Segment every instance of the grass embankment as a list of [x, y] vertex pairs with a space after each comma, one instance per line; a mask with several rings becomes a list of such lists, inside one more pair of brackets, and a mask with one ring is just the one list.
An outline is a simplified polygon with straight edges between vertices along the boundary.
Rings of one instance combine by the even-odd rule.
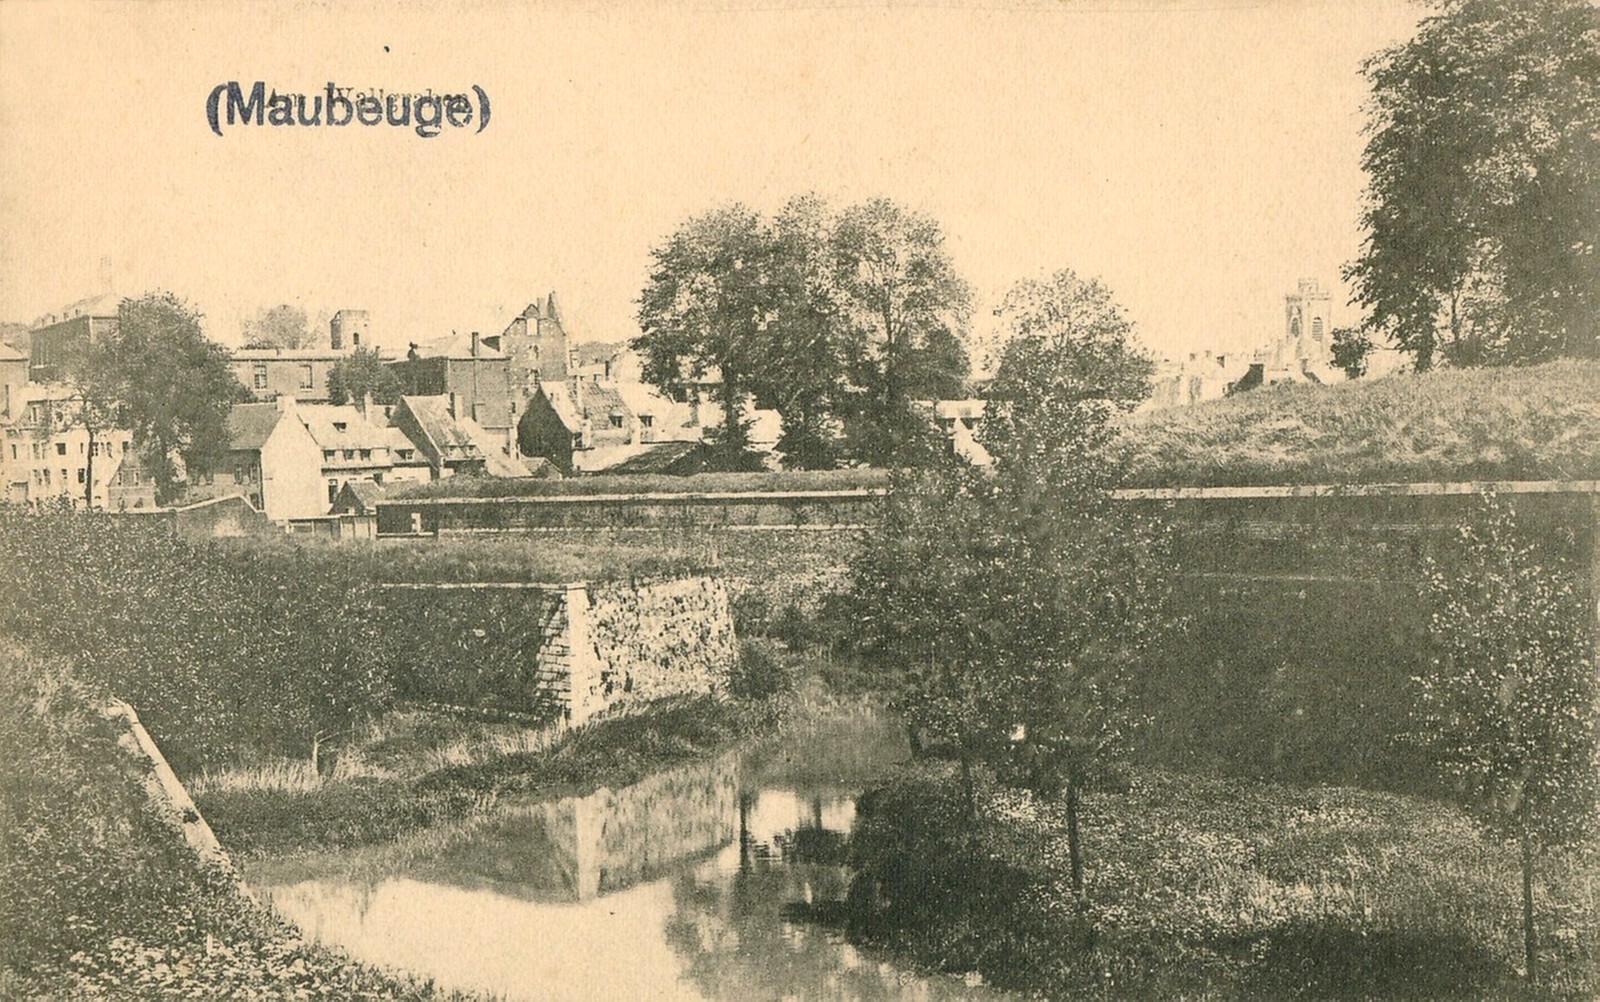
[[176, 817], [150, 803], [143, 790], [147, 766], [117, 742], [120, 726], [93, 709], [105, 699], [68, 675], [60, 663], [40, 659], [11, 646], [0, 646], [0, 897], [0, 998], [410, 999], [465, 998], [435, 991], [429, 983], [354, 963], [340, 952], [303, 942], [297, 930], [242, 893], [231, 873], [201, 862], [185, 843]]
[[980, 972], [993, 984], [1059, 998], [1594, 998], [1600, 995], [1600, 847], [1543, 858], [1536, 892], [1542, 983], [1531, 989], [1517, 976], [1521, 953], [1518, 865], [1514, 848], [1485, 839], [1460, 812], [1434, 801], [1334, 787], [1295, 787], [1139, 771], [1127, 792], [1087, 794], [1082, 823], [1090, 922], [1078, 922], [1070, 883], [1063, 806], [1013, 791], [984, 792], [976, 825], [969, 827], [956, 780], [910, 771], [902, 779], [863, 798], [852, 840], [852, 859], [861, 870], [849, 909], [859, 936], [898, 948], [929, 967]]
[[1560, 479], [1600, 479], [1600, 361], [1561, 361], [1531, 367], [1433, 371], [1392, 376], [1332, 386], [1288, 385], [1261, 388], [1218, 401], [1142, 414], [1130, 420], [1125, 431], [1133, 452], [1132, 482], [1139, 486], [1186, 486]]
[[661, 474], [619, 475], [582, 475], [559, 480], [471, 478], [450, 478], [407, 488], [395, 495], [399, 498], [505, 498], [607, 494], [765, 492], [861, 489], [888, 487], [889, 475], [887, 470], [862, 468], [856, 469], [738, 473], [709, 473], [679, 476]]
[[372, 726], [323, 778], [296, 763], [230, 770], [198, 778], [191, 786], [192, 796], [222, 843], [242, 859], [349, 848], [391, 841], [421, 830], [488, 812], [506, 795], [561, 796], [632, 784], [657, 770], [718, 753], [771, 725], [782, 710], [778, 700], [745, 701], [689, 697], [662, 701], [631, 715], [597, 720], [563, 732], [540, 726], [476, 722], [441, 713], [410, 711], [394, 713]]

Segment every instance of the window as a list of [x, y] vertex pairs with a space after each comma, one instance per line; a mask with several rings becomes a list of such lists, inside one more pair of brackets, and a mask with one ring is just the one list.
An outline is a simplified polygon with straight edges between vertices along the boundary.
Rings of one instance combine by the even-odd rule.
[[253, 385], [255, 389], [260, 390], [266, 389], [268, 385], [268, 367], [264, 364], [255, 364], [253, 374]]
[[616, 413], [609, 414], [609, 421], [611, 429], [622, 429], [624, 426], [624, 420], [623, 415]]
[[372, 449], [360, 449], [359, 453], [361, 460], [371, 460], [372, 456]]
[[43, 481], [46, 486], [51, 485], [51, 472], [49, 468], [45, 468], [43, 471]]
[[323, 450], [323, 457], [325, 461], [330, 461], [334, 460], [336, 454], [334, 450]]
[[67, 453], [67, 446], [65, 442], [58, 442], [56, 445], [56, 452], [58, 456], [65, 456]]
[[86, 469], [81, 467], [76, 470], [77, 476], [76, 475], [77, 483], [81, 485], [86, 483]]
[[1314, 317], [1312, 321], [1312, 337], [1319, 340], [1323, 337], [1324, 331], [1324, 322], [1322, 317]]
[[351, 449], [346, 449], [342, 451], [344, 460], [353, 460], [355, 457], [355, 450]]
[[328, 482], [328, 500], [330, 505], [335, 501], [339, 491], [339, 481], [330, 479]]
[[347, 429], [347, 422], [339, 421], [333, 422], [333, 427], [336, 432], [345, 432]]
[[311, 389], [314, 385], [313, 367], [309, 364], [305, 364], [300, 367], [301, 372], [300, 389]]
[[639, 420], [642, 427], [647, 429], [653, 427], [653, 415], [645, 414], [639, 415]]
[[397, 449], [396, 451], [399, 459], [404, 460], [411, 460], [413, 455], [413, 450], [409, 449]]

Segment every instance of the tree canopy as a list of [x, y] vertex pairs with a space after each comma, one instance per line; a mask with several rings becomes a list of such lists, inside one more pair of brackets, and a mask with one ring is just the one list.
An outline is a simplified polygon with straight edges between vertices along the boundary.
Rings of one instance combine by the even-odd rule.
[[307, 315], [304, 309], [287, 303], [261, 309], [254, 318], [245, 322], [242, 331], [247, 347], [260, 347], [294, 349], [313, 346], [317, 338], [308, 327]]
[[1413, 679], [1416, 698], [1413, 737], [1428, 750], [1465, 805], [1488, 829], [1516, 840], [1522, 848], [1525, 947], [1528, 977], [1533, 978], [1537, 963], [1532, 895], [1534, 850], [1577, 843], [1594, 834], [1600, 800], [1600, 722], [1590, 604], [1575, 572], [1562, 558], [1542, 552], [1520, 533], [1513, 510], [1489, 497], [1459, 527], [1450, 545], [1428, 562], [1423, 592], [1430, 604], [1431, 665]]
[[1362, 254], [1347, 270], [1359, 302], [1369, 309], [1369, 327], [1412, 355], [1419, 370], [1442, 360], [1455, 364], [1500, 364], [1563, 357], [1600, 357], [1600, 24], [1600, 10], [1586, 0], [1445, 0], [1440, 13], [1423, 21], [1415, 37], [1370, 59], [1364, 69], [1372, 87], [1364, 168], [1368, 174]]
[[965, 345], [971, 294], [950, 263], [937, 222], [882, 198], [834, 212], [819, 196], [802, 194], [771, 219], [740, 205], [725, 206], [687, 221], [653, 252], [655, 267], [640, 300], [641, 335], [633, 344], [645, 358], [645, 378], [669, 393], [683, 393], [692, 382], [707, 387], [723, 410], [726, 441], [742, 448], [745, 400], [779, 411], [785, 426], [780, 448], [790, 466], [825, 469], [845, 459], [883, 465], [931, 455], [932, 429], [918, 403], [961, 395], [969, 365]]
[[159, 502], [170, 501], [177, 493], [183, 471], [213, 469], [228, 448], [228, 417], [232, 404], [247, 399], [248, 394], [231, 372], [227, 351], [204, 335], [199, 313], [170, 293], [153, 293], [120, 303], [116, 332], [81, 347], [69, 362], [67, 376], [90, 399], [115, 402], [119, 425], [132, 431], [134, 445], [150, 464]]
[[1047, 280], [1019, 283], [1000, 310], [1009, 333], [978, 437], [995, 459], [990, 473], [956, 460], [895, 475], [883, 522], [872, 530], [853, 568], [859, 630], [867, 659], [885, 673], [898, 705], [929, 750], [959, 759], [968, 778], [976, 764], [987, 763], [1009, 780], [1046, 794], [1066, 790], [1074, 879], [1081, 892], [1081, 864], [1076, 851], [1077, 791], [1100, 776], [1128, 721], [1127, 682], [1136, 659], [1164, 626], [1165, 530], [1109, 497], [1123, 467], [1111, 418], [1148, 394], [1149, 361], [1133, 342], [1132, 329], [1104, 287], [1063, 270]]
[[397, 403], [402, 392], [398, 378], [374, 348], [359, 347], [330, 367], [328, 379], [329, 401], [336, 405], [361, 402], [368, 393], [375, 404], [386, 405]]

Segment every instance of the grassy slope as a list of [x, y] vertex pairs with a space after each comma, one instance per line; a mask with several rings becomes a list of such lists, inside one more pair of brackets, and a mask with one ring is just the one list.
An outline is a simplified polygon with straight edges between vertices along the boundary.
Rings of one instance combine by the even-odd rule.
[[1400, 375], [1330, 387], [1285, 384], [1199, 405], [1144, 414], [1131, 419], [1127, 431], [1134, 454], [1132, 480], [1142, 486], [1186, 486], [1503, 479], [1600, 479], [1600, 362], [1565, 361], [1524, 368], [1449, 370]]
[[244, 895], [229, 873], [203, 868], [184, 843], [173, 818], [164, 817], [144, 799], [142, 765], [117, 744], [117, 730], [90, 708], [97, 697], [53, 663], [6, 645], [0, 655], [0, 846], [0, 998], [180, 998], [429, 999], [443, 997], [425, 983], [356, 964], [339, 952], [302, 942], [299, 931]]
[[[1486, 839], [1454, 808], [1421, 799], [1334, 787], [1294, 787], [1140, 771], [1127, 792], [1088, 794], [1083, 819], [1085, 875], [1096, 944], [1086, 951], [1074, 927], [1063, 812], [1060, 802], [1037, 803], [1013, 790], [985, 795], [976, 853], [955, 866], [983, 872], [1002, 889], [969, 908], [970, 893], [929, 909], [933, 920], [878, 932], [878, 937], [931, 967], [980, 971], [993, 983], [1061, 998], [1596, 998], [1600, 988], [1600, 847], [1544, 857], [1536, 892], [1543, 984], [1529, 991], [1517, 974], [1521, 955], [1518, 867], [1514, 848]], [[888, 809], [916, 829], [922, 847], [939, 845], [926, 831], [929, 799], [913, 779], [894, 788], [902, 803]], [[923, 895], [942, 885], [934, 847], [900, 879]]]

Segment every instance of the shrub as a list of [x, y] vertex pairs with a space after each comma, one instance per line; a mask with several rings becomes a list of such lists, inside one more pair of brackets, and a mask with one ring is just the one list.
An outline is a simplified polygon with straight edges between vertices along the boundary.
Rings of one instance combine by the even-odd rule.
[[760, 699], [791, 692], [795, 686], [796, 676], [792, 665], [772, 641], [759, 638], [747, 638], [741, 642], [738, 658], [729, 675], [728, 693], [741, 698]]

